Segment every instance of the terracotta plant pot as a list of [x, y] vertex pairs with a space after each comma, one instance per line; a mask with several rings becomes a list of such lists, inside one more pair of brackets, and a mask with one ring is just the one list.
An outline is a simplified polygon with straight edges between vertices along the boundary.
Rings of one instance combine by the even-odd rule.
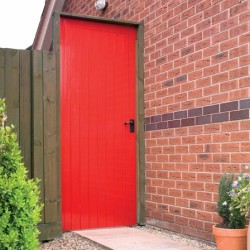
[[216, 225], [214, 225], [213, 228], [213, 232], [218, 250], [247, 250], [247, 228], [241, 229], [229, 229], [216, 227]]
[[[247, 231], [247, 250], [250, 250], [250, 220], [249, 223]], [[248, 218], [249, 218], [249, 217], [248, 216]]]

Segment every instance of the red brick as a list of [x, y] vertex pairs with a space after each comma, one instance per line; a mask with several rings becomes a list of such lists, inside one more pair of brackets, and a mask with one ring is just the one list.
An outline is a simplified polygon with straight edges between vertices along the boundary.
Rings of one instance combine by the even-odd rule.
[[187, 21], [183, 21], [178, 24], [174, 26], [174, 33], [180, 32], [181, 31], [186, 28], [187, 28]]
[[198, 89], [198, 90], [191, 91], [188, 93], [188, 97], [189, 99], [193, 99], [197, 98], [202, 97], [203, 92], [202, 89]]
[[246, 55], [246, 56], [241, 57], [239, 62], [239, 66], [243, 66], [248, 65], [250, 64], [250, 55]]
[[168, 155], [160, 154], [158, 155], [157, 156], [157, 162], [165, 162], [169, 160], [169, 159]]
[[[206, 183], [205, 186], [205, 191], [210, 192], [215, 192], [215, 194], [218, 190], [218, 184], [212, 183]], [[205, 206], [206, 208], [206, 203]]]
[[210, 105], [212, 103], [210, 95], [209, 97], [199, 98], [201, 99], [196, 100], [196, 105], [197, 107]]
[[227, 71], [231, 69], [233, 69], [238, 67], [238, 59], [232, 59], [234, 60], [230, 60], [220, 64], [220, 67], [221, 71]]
[[[194, 71], [195, 67], [195, 66], [194, 62], [192, 62], [190, 63], [185, 65], [181, 67], [181, 73], [183, 74], [184, 73], [188, 73]], [[191, 81], [189, 78], [189, 83]]]
[[203, 182], [191, 182], [190, 185], [190, 190], [199, 191], [204, 191], [205, 190], [205, 186]]
[[[212, 201], [212, 193], [204, 192], [197, 192], [197, 199], [203, 201]], [[201, 211], [196, 212], [201, 214], [200, 215], [200, 216], [197, 215], [198, 218], [202, 216], [203, 216], [203, 212]]]
[[220, 25], [218, 24], [216, 25], [215, 25], [211, 27], [210, 27], [203, 31], [203, 38], [212, 37], [214, 35], [218, 34], [220, 31]]
[[191, 163], [193, 164], [189, 164], [189, 171], [196, 172], [200, 172], [204, 171], [204, 164], [202, 163]]
[[238, 57], [244, 55], [246, 55], [248, 52], [248, 45], [244, 44], [244, 45], [239, 46], [241, 47], [234, 48], [231, 50], [230, 50], [229, 54], [230, 52], [230, 56], [231, 58]]
[[196, 27], [197, 31], [200, 31], [206, 29], [211, 26], [211, 19], [207, 19], [197, 24]]
[[247, 131], [242, 131], [240, 132], [232, 132], [230, 135], [230, 140], [233, 141], [248, 141], [249, 139], [249, 132]]
[[195, 105], [195, 104], [194, 100], [189, 100], [191, 101], [182, 102], [181, 104], [181, 108], [182, 110], [189, 109], [193, 108]]
[[222, 167], [222, 172], [232, 172], [236, 173], [239, 172], [240, 166], [239, 168], [239, 164], [223, 164]]
[[208, 173], [198, 173], [197, 175], [197, 179], [198, 181], [211, 182], [212, 180], [212, 174]]
[[175, 197], [176, 198], [177, 197], [181, 197], [181, 190], [177, 189], [170, 188], [169, 191], [169, 195]]
[[173, 180], [176, 180], [181, 179], [181, 172], [171, 172], [170, 170], [169, 174], [169, 178]]
[[193, 181], [197, 180], [196, 179], [196, 173], [188, 172], [183, 172], [182, 175], [182, 180]]
[[250, 152], [250, 143], [248, 142], [244, 142], [242, 143], [241, 144], [241, 151], [244, 152]]
[[182, 162], [185, 162], [187, 166], [188, 161], [189, 162], [196, 162], [197, 158], [195, 154], [184, 154], [186, 155], [182, 155]]
[[[238, 131], [239, 129], [239, 122], [235, 121], [231, 122], [225, 123], [221, 125], [221, 131], [224, 132]], [[224, 134], [227, 136], [229, 136], [229, 133]], [[246, 121], [242, 121], [243, 123]]]
[[204, 221], [208, 221], [211, 222], [212, 220], [212, 213], [205, 211], [198, 211], [197, 214], [197, 219]]
[[222, 51], [226, 51], [228, 50], [239, 46], [238, 39], [237, 37], [233, 38], [232, 38], [228, 40], [227, 39], [224, 43], [223, 41], [220, 46]]
[[248, 76], [248, 67], [243, 67], [238, 69], [232, 70], [229, 72], [230, 79], [240, 78], [241, 77]]
[[171, 214], [163, 214], [163, 220], [166, 221], [170, 222], [174, 222], [174, 220], [175, 216]]
[[202, 32], [198, 32], [200, 33], [197, 33], [193, 35], [188, 38], [188, 43], [190, 44], [200, 41], [202, 38]]
[[249, 97], [249, 93], [248, 89], [240, 89], [238, 90], [234, 90], [229, 93], [229, 100], [231, 101], [235, 100], [244, 99]]
[[204, 202], [195, 200], [194, 202], [194, 200], [190, 200], [190, 207], [191, 209], [204, 210]]
[[239, 15], [239, 22], [242, 23], [250, 20], [250, 14], [249, 7], [246, 11]]
[[212, 44], [222, 43], [220, 42], [227, 40], [229, 38], [229, 34], [228, 31], [223, 31], [225, 32], [222, 32], [213, 36], [212, 39]]
[[205, 77], [207, 78], [198, 79], [196, 82], [196, 88], [200, 88], [205, 87], [211, 85], [211, 77]]
[[189, 148], [189, 153], [202, 153], [203, 151], [203, 145], [190, 145]]
[[189, 185], [189, 182], [185, 181], [176, 181], [176, 188], [179, 189], [187, 189]]
[[217, 5], [217, 7], [212, 9], [213, 8], [208, 9], [211, 5], [211, 1], [201, 1], [200, 3], [196, 5], [197, 12], [204, 11], [204, 12], [206, 15], [206, 17], [208, 17], [212, 15], [212, 12], [217, 13], [219, 13], [219, 9]]
[[218, 44], [216, 44], [203, 50], [203, 54], [204, 58], [210, 56], [215, 55], [220, 52]]
[[225, 12], [221, 12], [212, 18], [212, 23], [213, 25], [221, 22], [228, 19], [229, 17], [229, 12], [227, 11], [223, 11]]
[[203, 221], [193, 220], [195, 219], [190, 219], [189, 222], [188, 226], [191, 227], [201, 229], [203, 229], [204, 222]]
[[[157, 187], [157, 193], [156, 191], [157, 195], [163, 195], [164, 195], [164, 196], [168, 194], [168, 189], [164, 187]], [[158, 204], [162, 202], [158, 201], [157, 204], [158, 202]], [[162, 197], [163, 200], [163, 196]], [[153, 195], [152, 196], [153, 198]]]
[[207, 135], [198, 135], [196, 138], [197, 143], [208, 143], [212, 142], [212, 136], [209, 134], [205, 134]]
[[202, 77], [202, 70], [196, 70], [196, 71], [189, 73], [189, 75], [188, 79], [192, 81], [192, 80], [196, 80]]
[[229, 99], [229, 93], [227, 92], [225, 93], [223, 93], [212, 96], [212, 103], [220, 103], [227, 102]]
[[191, 16], [188, 20], [188, 26], [191, 26], [198, 23], [202, 21], [202, 13], [201, 12], [199, 13], [195, 14], [197, 15]]
[[[187, 135], [187, 129], [188, 131], [187, 127], [183, 127], [185, 128], [176, 128], [175, 131], [175, 136], [182, 136]], [[185, 148], [188, 146], [182, 146], [181, 147]], [[175, 150], [178, 151], [177, 147], [176, 146]]]
[[[237, 89], [238, 87], [238, 81], [236, 80], [231, 80], [233, 81], [229, 81], [227, 82], [221, 83], [220, 87], [220, 91], [222, 92], [226, 92], [230, 89], [231, 90]], [[225, 72], [227, 75], [228, 77], [228, 72]], [[218, 82], [217, 80], [216, 82]]]
[[168, 159], [169, 159], [169, 162], [180, 162], [181, 160], [181, 155], [177, 154], [173, 154], [175, 155], [170, 155]]
[[231, 38], [234, 37], [238, 36], [249, 31], [248, 23], [244, 23], [240, 25], [235, 27], [230, 30], [230, 36]]
[[182, 192], [182, 196], [183, 198], [192, 199], [193, 200], [197, 198], [196, 194], [197, 193], [191, 190], [183, 190]]
[[242, 88], [246, 87], [250, 87], [250, 77], [245, 77], [240, 79], [239, 80], [239, 87]]
[[238, 143], [223, 143], [222, 146], [222, 152], [239, 152], [240, 148], [240, 144]]
[[225, 153], [223, 154], [213, 154], [213, 161], [211, 162], [218, 163], [216, 162], [221, 163], [225, 163], [229, 162], [230, 158], [230, 154]]
[[245, 11], [248, 7], [247, 4], [248, 6], [248, 1], [241, 1], [243, 2], [238, 2], [240, 3], [234, 6], [230, 9], [230, 16], [234, 16], [239, 14]]
[[250, 130], [250, 120], [243, 120], [245, 121], [240, 121], [240, 129], [243, 130]]
[[232, 153], [231, 156], [231, 162], [234, 163], [239, 163], [244, 164], [244, 163], [248, 164], [250, 161], [250, 153]]
[[192, 7], [188, 9], [187, 10], [182, 12], [181, 15], [181, 19], [184, 20], [191, 17], [195, 14], [195, 9], [196, 8]]

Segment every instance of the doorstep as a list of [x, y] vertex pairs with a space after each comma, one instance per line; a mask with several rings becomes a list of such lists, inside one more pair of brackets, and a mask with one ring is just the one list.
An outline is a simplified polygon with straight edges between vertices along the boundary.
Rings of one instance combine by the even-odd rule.
[[171, 240], [164, 237], [153, 234], [148, 233], [132, 227], [115, 227], [117, 228], [94, 229], [89, 230], [73, 231], [79, 235], [89, 239], [99, 244], [104, 246], [108, 249], [117, 250], [198, 250], [198, 248], [193, 247], [184, 245], [176, 241]]

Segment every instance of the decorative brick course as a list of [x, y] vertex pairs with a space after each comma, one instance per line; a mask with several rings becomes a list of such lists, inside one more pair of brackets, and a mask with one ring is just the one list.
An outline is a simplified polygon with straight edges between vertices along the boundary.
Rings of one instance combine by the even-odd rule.
[[164, 114], [145, 118], [145, 131], [149, 131], [161, 129], [173, 128], [189, 126], [201, 125], [222, 122], [238, 120], [249, 119], [250, 99], [241, 100], [232, 102], [224, 103], [197, 108], [193, 109]]

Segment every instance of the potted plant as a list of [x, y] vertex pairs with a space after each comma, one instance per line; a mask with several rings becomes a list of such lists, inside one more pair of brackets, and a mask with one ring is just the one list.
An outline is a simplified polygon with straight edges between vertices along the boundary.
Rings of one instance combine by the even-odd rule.
[[243, 175], [245, 178], [245, 174], [240, 174], [235, 181], [233, 173], [228, 175], [223, 174], [220, 181], [218, 191], [219, 195], [217, 205], [218, 213], [222, 219], [221, 223], [213, 226], [213, 232], [217, 246], [218, 250], [247, 250], [247, 234], [246, 219], [246, 215], [240, 205], [236, 202], [236, 198], [239, 193], [241, 189], [241, 182], [247, 182], [247, 179], [243, 180]]

